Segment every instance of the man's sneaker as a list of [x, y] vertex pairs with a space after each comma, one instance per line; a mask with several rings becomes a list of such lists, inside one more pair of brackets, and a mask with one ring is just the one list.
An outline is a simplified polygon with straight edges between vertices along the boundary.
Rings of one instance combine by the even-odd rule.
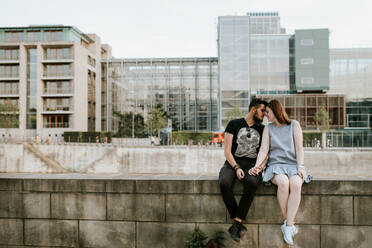
[[286, 243], [290, 245], [293, 245], [293, 236], [298, 232], [297, 228], [293, 225], [291, 226], [287, 226], [285, 221], [283, 225], [282, 224], [281, 228], [283, 235], [283, 237]]
[[239, 234], [240, 228], [241, 223], [237, 221], [234, 221], [230, 228], [228, 230], [229, 233], [231, 238], [235, 241], [238, 242], [240, 242], [240, 238]]
[[247, 232], [247, 228], [241, 223], [238, 224], [240, 224], [239, 227], [239, 233], [240, 239], [244, 237]]

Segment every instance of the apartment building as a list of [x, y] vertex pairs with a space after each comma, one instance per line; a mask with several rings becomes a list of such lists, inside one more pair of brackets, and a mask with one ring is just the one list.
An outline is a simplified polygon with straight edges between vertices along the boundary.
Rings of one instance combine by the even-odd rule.
[[51, 26], [0, 27], [0, 105], [10, 100], [19, 110], [15, 114], [19, 121], [17, 125], [10, 129], [4, 130], [4, 123], [0, 123], [0, 135], [20, 136], [30, 138], [37, 135], [43, 138], [48, 136], [52, 139], [63, 139], [63, 131], [101, 131], [101, 81], [101, 58], [111, 58], [111, 48], [107, 45], [102, 45], [99, 37], [94, 34], [85, 34], [73, 26], [55, 25]]

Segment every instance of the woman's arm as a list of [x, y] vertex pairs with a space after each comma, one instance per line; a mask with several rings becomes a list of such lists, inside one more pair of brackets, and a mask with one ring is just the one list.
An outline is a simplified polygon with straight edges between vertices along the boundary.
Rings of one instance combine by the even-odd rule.
[[303, 136], [301, 127], [298, 121], [295, 121], [294, 126], [294, 131], [293, 135], [294, 137], [294, 141], [296, 156], [297, 161], [298, 165], [302, 165], [304, 164], [304, 160], [303, 141]]
[[296, 156], [298, 167], [298, 173], [299, 175], [302, 179], [304, 181], [306, 177], [306, 170], [304, 166], [303, 167], [304, 161], [303, 141], [303, 135], [301, 127], [298, 121], [295, 121], [294, 126], [294, 130], [293, 135], [295, 148]]

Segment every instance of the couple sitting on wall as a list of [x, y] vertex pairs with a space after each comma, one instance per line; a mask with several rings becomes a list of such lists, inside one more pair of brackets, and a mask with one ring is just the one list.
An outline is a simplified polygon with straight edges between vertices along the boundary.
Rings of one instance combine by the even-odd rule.
[[[289, 119], [280, 101], [274, 100], [268, 102], [254, 98], [249, 105], [249, 114], [244, 118], [232, 120], [228, 123], [225, 132], [225, 144], [224, 153], [227, 160], [219, 172], [219, 183], [223, 199], [233, 223], [228, 231], [232, 239], [238, 242], [246, 234], [247, 230], [243, 224], [254, 197], [259, 182], [262, 178], [264, 183], [272, 183], [278, 186], [277, 197], [284, 222], [281, 228], [285, 242], [292, 245], [294, 235], [298, 232], [294, 221], [301, 199], [301, 188], [306, 176], [306, 170], [303, 165], [304, 159], [302, 130], [298, 121]], [[237, 178], [243, 183], [243, 194], [238, 205], [234, 197], [232, 188]], [[261, 124], [265, 115], [268, 119], [269, 123], [266, 127]], [[264, 175], [260, 174], [264, 171]]]

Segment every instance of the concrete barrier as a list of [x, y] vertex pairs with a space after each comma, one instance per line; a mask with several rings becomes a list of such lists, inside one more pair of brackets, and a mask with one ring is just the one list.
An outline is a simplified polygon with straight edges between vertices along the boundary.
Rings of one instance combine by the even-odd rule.
[[[222, 149], [189, 147], [129, 147], [99, 144], [0, 144], [0, 172], [7, 173], [60, 173], [67, 172], [97, 174], [107, 173], [126, 174], [158, 174], [181, 175], [217, 175], [225, 160]], [[305, 165], [314, 176], [360, 176], [360, 178], [372, 178], [372, 150], [359, 150], [346, 149], [336, 150], [305, 150]]]
[[[54, 246], [63, 247], [130, 247], [137, 248], [154, 247], [158, 248], [183, 247], [186, 236], [197, 226], [209, 235], [219, 228], [226, 231], [231, 222], [220, 195], [216, 176], [212, 177], [178, 176], [124, 176], [77, 174], [0, 174], [0, 246], [11, 247], [15, 246], [30, 247]], [[295, 238], [295, 247], [312, 248], [327, 248], [331, 247], [344, 248], [357, 247], [366, 248], [372, 245], [372, 180], [323, 180], [314, 180], [310, 185], [304, 185], [301, 205], [296, 219], [299, 232]], [[250, 209], [246, 223], [249, 232], [239, 244], [228, 239], [227, 247], [250, 247], [254, 248], [285, 247], [280, 228], [282, 221], [275, 194], [275, 187], [265, 187], [261, 185]], [[241, 183], [237, 183], [233, 192], [238, 196], [242, 193]]]

